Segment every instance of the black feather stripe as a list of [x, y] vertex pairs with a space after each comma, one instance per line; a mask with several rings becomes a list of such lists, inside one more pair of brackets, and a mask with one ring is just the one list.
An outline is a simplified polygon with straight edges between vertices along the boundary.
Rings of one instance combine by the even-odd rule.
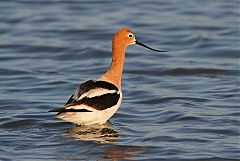
[[96, 83], [92, 80], [89, 80], [85, 82], [80, 85], [75, 92], [74, 97], [74, 99], [78, 99], [82, 94], [87, 92], [92, 89], [94, 89], [94, 83]]
[[83, 94], [89, 91], [94, 89], [101, 88], [109, 90], [116, 90], [117, 93], [119, 91], [118, 87], [111, 83], [104, 81], [97, 81], [89, 80], [81, 84], [77, 90], [76, 90], [75, 94], [71, 96], [65, 105], [65, 106], [69, 106], [67, 105], [77, 102], [78, 100], [81, 96]]
[[82, 94], [94, 89], [99, 88], [103, 88], [109, 90], [114, 90], [118, 91], [118, 89], [114, 84], [104, 81], [96, 81], [90, 80], [86, 82], [80, 85], [80, 86], [75, 93], [75, 96], [74, 94], [75, 99], [79, 98]]
[[54, 109], [47, 112], [58, 112], [57, 116], [58, 115], [66, 112], [92, 112], [92, 111], [85, 109], [71, 109], [61, 108], [57, 108], [59, 109]]
[[74, 102], [74, 95], [71, 95], [71, 96], [68, 100], [65, 105], [70, 104], [73, 100]]
[[66, 109], [64, 108], [56, 108], [58, 109], [54, 109], [47, 111], [50, 112], [60, 112]]
[[102, 88], [110, 90], [114, 90], [118, 91], [118, 89], [114, 84], [104, 81], [97, 81], [95, 82], [96, 88]]
[[[70, 97], [65, 105], [65, 107], [79, 105], [83, 104], [91, 107], [97, 110], [104, 110], [108, 108], [110, 108], [118, 103], [120, 96], [118, 87], [111, 83], [104, 81], [96, 81], [90, 80], [81, 84], [74, 94]], [[91, 98], [85, 97], [80, 100], [78, 100], [82, 94], [94, 89], [98, 89], [96, 88], [101, 88], [109, 90], [113, 90], [117, 91], [114, 93], [110, 93], [104, 94], [100, 96], [96, 96]], [[55, 109], [48, 111], [51, 112], [58, 112], [58, 114], [60, 114], [66, 112], [92, 112], [92, 111], [85, 109], [75, 109], [57, 108], [59, 109]]]
[[83, 104], [91, 107], [97, 110], [104, 110], [108, 108], [110, 108], [118, 103], [120, 96], [120, 94], [116, 92], [114, 93], [109, 93], [98, 96], [93, 97], [91, 98], [85, 97], [78, 101], [75, 101], [69, 104], [68, 106], [74, 106]]

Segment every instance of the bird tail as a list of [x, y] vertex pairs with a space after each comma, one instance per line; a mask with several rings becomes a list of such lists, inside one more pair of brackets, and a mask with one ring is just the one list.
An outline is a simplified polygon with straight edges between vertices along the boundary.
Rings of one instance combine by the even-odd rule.
[[47, 112], [65, 112], [67, 110], [64, 108], [58, 108], [50, 110]]

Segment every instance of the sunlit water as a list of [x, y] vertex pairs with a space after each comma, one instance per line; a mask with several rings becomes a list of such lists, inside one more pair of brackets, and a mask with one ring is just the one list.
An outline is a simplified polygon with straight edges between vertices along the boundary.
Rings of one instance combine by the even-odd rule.
[[[182, 0], [160, 1], [90, 1], [60, 0], [39, 1], [31, 0], [1, 0], [0, 5], [0, 160], [128, 160], [229, 160], [240, 159], [240, 146], [239, 127], [240, 123], [239, 96], [240, 37], [239, 26], [239, 1], [235, 0], [198, 0], [186, 1]], [[123, 102], [119, 110], [106, 125], [91, 127], [77, 127], [69, 123], [56, 119], [53, 114], [46, 111], [58, 107], [62, 107], [73, 92], [81, 82], [97, 77], [108, 68], [111, 58], [111, 39], [118, 28], [125, 26], [133, 29], [138, 39], [152, 47], [169, 51], [165, 53], [156, 53], [138, 46], [128, 47], [123, 80]]]

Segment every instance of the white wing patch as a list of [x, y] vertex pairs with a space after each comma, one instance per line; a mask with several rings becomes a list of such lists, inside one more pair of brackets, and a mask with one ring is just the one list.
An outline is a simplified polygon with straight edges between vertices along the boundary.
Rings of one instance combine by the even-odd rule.
[[81, 105], [77, 105], [66, 107], [66, 109], [85, 109], [91, 111], [97, 111], [97, 110], [89, 106], [82, 104]]
[[110, 90], [102, 88], [98, 88], [90, 90], [87, 92], [82, 94], [78, 100], [80, 100], [85, 97], [92, 98], [97, 96], [101, 96], [101, 95], [113, 93], [118, 92], [115, 90]]

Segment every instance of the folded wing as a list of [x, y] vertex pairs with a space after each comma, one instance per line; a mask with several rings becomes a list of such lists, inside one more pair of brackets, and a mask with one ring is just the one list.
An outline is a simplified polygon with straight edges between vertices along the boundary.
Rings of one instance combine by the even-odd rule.
[[64, 108], [55, 109], [50, 111], [51, 112], [59, 112], [58, 114], [65, 112], [90, 112], [93, 110], [97, 110], [101, 111], [112, 107], [117, 104], [120, 98], [120, 92], [118, 88], [118, 87], [111, 83], [104, 81], [96, 81], [90, 80], [86, 82], [85, 82], [79, 86], [79, 87], [66, 103]]

